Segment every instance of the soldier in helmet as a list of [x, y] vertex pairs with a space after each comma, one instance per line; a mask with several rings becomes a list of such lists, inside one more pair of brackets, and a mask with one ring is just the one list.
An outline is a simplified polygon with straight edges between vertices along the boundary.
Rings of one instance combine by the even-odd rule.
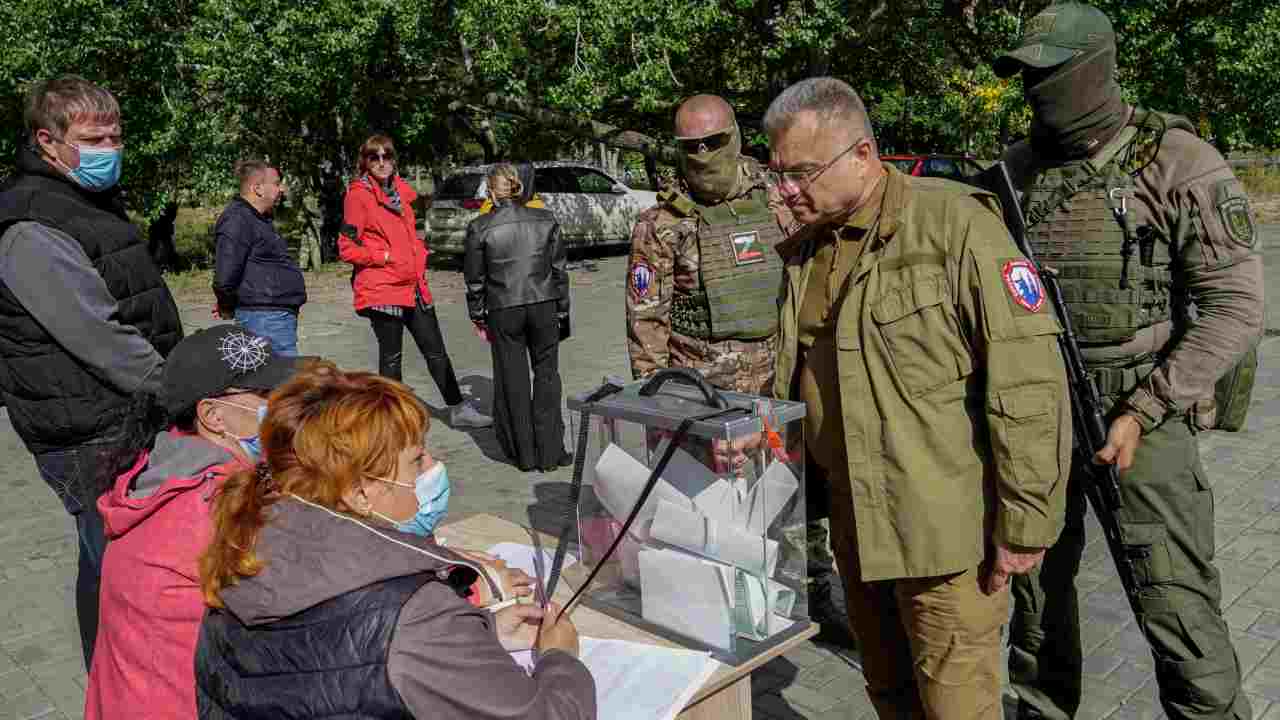
[[[674, 128], [682, 159], [678, 181], [658, 194], [658, 205], [641, 213], [633, 230], [626, 294], [627, 337], [632, 373], [637, 380], [665, 367], [696, 368], [717, 388], [767, 396], [771, 390], [778, 321], [776, 300], [782, 277], [782, 264], [773, 246], [793, 229], [791, 214], [767, 182], [760, 163], [741, 154], [742, 142], [733, 107], [716, 95], [697, 95], [686, 100], [677, 110]], [[825, 637], [843, 644], [853, 643], [844, 611], [832, 594], [833, 561], [827, 541], [825, 491], [808, 492], [806, 537], [791, 540], [808, 546], [810, 615], [823, 625]]]
[[[1117, 520], [1139, 584], [1132, 601], [1139, 626], [1152, 648], [1162, 707], [1170, 718], [1249, 718], [1251, 709], [1241, 687], [1240, 667], [1222, 614], [1219, 572], [1213, 563], [1214, 515], [1212, 492], [1198, 455], [1196, 434], [1213, 426], [1215, 383], [1252, 349], [1262, 332], [1263, 294], [1262, 264], [1247, 195], [1222, 157], [1185, 119], [1125, 105], [1115, 80], [1116, 38], [1107, 16], [1089, 4], [1063, 3], [1050, 6], [1029, 22], [1020, 47], [999, 57], [993, 67], [1003, 77], [1021, 72], [1025, 94], [1034, 114], [1029, 138], [1010, 147], [1004, 157], [1015, 185], [1022, 192], [1028, 239], [1040, 260], [1058, 271], [1066, 303], [1088, 364], [1110, 413], [1107, 444], [1095, 458], [1075, 462], [1115, 463], [1119, 469], [1123, 507]], [[1075, 579], [1084, 547], [1082, 477], [1074, 472], [1070, 481], [1067, 527], [1037, 573], [1014, 578], [1015, 611], [1011, 627], [1010, 675], [1022, 717], [1073, 718], [1081, 699], [1082, 658]]]

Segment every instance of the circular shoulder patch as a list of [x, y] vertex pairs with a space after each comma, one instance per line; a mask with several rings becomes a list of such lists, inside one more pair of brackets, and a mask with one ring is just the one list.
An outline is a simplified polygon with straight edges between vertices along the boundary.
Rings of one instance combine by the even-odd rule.
[[647, 261], [643, 260], [633, 262], [630, 274], [630, 284], [633, 295], [637, 298], [642, 298], [647, 297], [651, 289], [654, 276], [652, 268]]
[[1005, 286], [1011, 297], [1018, 305], [1030, 312], [1037, 312], [1043, 307], [1046, 297], [1045, 291], [1034, 265], [1027, 259], [1016, 259], [1005, 262], [1002, 269], [1002, 276]]

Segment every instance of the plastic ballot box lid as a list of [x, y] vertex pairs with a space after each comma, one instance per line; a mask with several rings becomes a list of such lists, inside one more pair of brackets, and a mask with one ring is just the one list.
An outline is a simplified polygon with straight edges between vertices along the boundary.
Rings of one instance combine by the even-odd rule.
[[[766, 422], [776, 427], [805, 418], [805, 405], [801, 402], [769, 399], [759, 396], [712, 388], [696, 371], [681, 369], [661, 370], [650, 378], [622, 385], [621, 389], [595, 402], [589, 410], [592, 416], [624, 420], [653, 428], [675, 430], [686, 418], [699, 417], [688, 429], [688, 435], [730, 439], [763, 432]], [[580, 413], [594, 391], [569, 396], [566, 404], [571, 411]], [[705, 417], [716, 409], [724, 412]]]

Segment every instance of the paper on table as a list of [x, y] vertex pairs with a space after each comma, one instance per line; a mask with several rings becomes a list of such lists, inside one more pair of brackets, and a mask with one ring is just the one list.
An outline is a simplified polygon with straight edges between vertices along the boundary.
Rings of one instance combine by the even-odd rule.
[[672, 504], [663, 499], [658, 502], [650, 532], [654, 539], [698, 553], [719, 561], [743, 568], [757, 574], [772, 575], [778, 554], [778, 542], [727, 524], [718, 522], [701, 513]]
[[[536, 550], [533, 546], [517, 543], [503, 542], [490, 547], [486, 552], [506, 562], [508, 567], [517, 568], [534, 578], [538, 576], [535, 554]], [[549, 576], [554, 556], [554, 550], [542, 549], [543, 560], [542, 565]], [[576, 558], [566, 553], [562, 568], [567, 568], [576, 563]], [[543, 583], [549, 583], [549, 577], [542, 577]]]
[[729, 598], [726, 594], [716, 564], [682, 552], [659, 549], [644, 549], [639, 554], [642, 618], [715, 647], [727, 649], [731, 646], [732, 626]]
[[[621, 720], [672, 720], [710, 678], [717, 666], [710, 653], [616, 640], [598, 639], [584, 636], [580, 640], [580, 658], [592, 674], [596, 687], [598, 717]], [[533, 666], [531, 651], [512, 653], [512, 658], [529, 672]]]
[[[609, 445], [601, 455], [595, 466], [595, 479], [594, 488], [596, 496], [614, 518], [624, 522], [632, 511], [640, 497], [652, 471], [614, 443]], [[658, 498], [692, 508], [692, 500], [660, 477], [632, 528], [644, 527], [653, 516]], [[645, 540], [642, 530], [637, 536]]]

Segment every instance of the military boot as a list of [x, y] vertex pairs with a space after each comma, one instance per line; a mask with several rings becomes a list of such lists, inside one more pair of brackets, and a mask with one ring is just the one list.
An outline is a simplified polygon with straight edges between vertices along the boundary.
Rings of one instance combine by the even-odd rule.
[[856, 639], [849, 622], [844, 594], [839, 580], [834, 573], [827, 573], [811, 579], [808, 596], [808, 614], [811, 620], [820, 624], [821, 628], [816, 640], [833, 644], [851, 650], [856, 650]]

